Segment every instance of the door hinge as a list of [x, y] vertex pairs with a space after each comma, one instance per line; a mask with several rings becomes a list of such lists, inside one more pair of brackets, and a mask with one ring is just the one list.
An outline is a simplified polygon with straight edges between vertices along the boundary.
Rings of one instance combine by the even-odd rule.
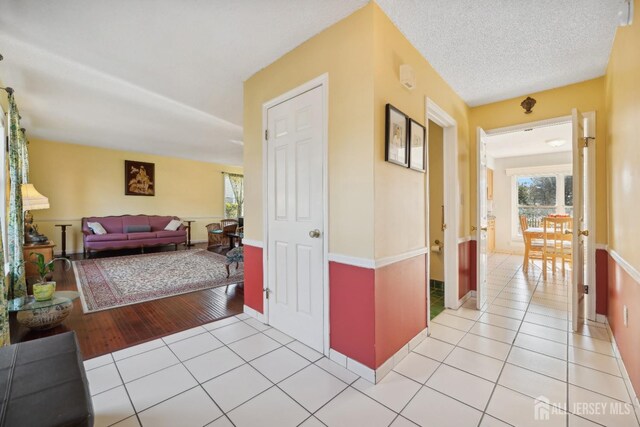
[[591, 140], [595, 140], [595, 138], [593, 137], [585, 136], [587, 137], [583, 137], [584, 144], [584, 148], [588, 148], [590, 139]]
[[266, 298], [268, 301], [269, 297], [270, 293], [271, 293], [270, 289], [266, 288], [262, 290], [264, 291], [266, 295]]
[[584, 294], [589, 294], [589, 287], [588, 285], [584, 285]]
[[269, 134], [268, 130], [269, 129], [265, 130], [265, 140], [268, 140], [269, 138]]

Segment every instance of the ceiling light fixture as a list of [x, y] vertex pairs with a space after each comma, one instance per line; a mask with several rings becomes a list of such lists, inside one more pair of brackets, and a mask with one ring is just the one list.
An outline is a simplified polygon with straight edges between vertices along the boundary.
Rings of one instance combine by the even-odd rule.
[[545, 143], [552, 147], [556, 148], [561, 146], [565, 144], [566, 142], [566, 140], [560, 139], [551, 139], [553, 140], [549, 140], [545, 141]]
[[525, 110], [524, 113], [526, 114], [530, 114], [532, 113], [532, 109], [535, 105], [536, 104], [536, 100], [535, 99], [528, 96], [528, 97], [523, 100], [520, 105]]

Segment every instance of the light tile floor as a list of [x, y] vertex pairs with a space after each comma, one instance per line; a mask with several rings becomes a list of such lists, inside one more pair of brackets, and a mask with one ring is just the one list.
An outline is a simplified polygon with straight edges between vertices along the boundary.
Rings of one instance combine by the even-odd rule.
[[[578, 333], [571, 333], [568, 288], [560, 275], [542, 283], [539, 269], [532, 269], [527, 276], [521, 270], [521, 257], [493, 253], [489, 259], [488, 298], [482, 310], [475, 310], [475, 300], [470, 300], [457, 310], [446, 310], [435, 318], [430, 325], [431, 335], [417, 347], [376, 386], [368, 382], [284, 334], [242, 314], [85, 362], [96, 415], [96, 426], [305, 426], [509, 426], [547, 425], [554, 426], [640, 426], [630, 403], [631, 399], [605, 325], [589, 323]], [[542, 416], [549, 414], [548, 421], [535, 421], [535, 411]]]

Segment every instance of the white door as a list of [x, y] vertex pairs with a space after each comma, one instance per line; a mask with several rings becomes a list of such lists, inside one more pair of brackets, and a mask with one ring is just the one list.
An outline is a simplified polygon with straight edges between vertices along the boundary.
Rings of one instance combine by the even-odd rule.
[[267, 145], [268, 193], [267, 197], [268, 213], [268, 286], [267, 291], [269, 324], [318, 351], [323, 352], [323, 222], [323, 144], [324, 132], [322, 87], [318, 87], [270, 108], [267, 112], [268, 134]]
[[583, 232], [589, 234], [585, 231], [586, 219], [584, 181], [585, 172], [584, 143], [585, 132], [583, 115], [576, 109], [572, 109], [573, 168], [573, 191], [572, 258], [572, 314], [573, 330], [577, 331], [584, 322], [585, 312], [584, 297], [585, 273], [585, 250], [583, 238]]
[[477, 308], [482, 309], [487, 300], [487, 232], [488, 222], [487, 218], [488, 214], [487, 207], [487, 171], [486, 134], [482, 128], [477, 128], [478, 155], [477, 170], [477, 181], [478, 185], [477, 190], [477, 202], [478, 204], [476, 224], [477, 223], [476, 237], [477, 241], [477, 284], [476, 288]]

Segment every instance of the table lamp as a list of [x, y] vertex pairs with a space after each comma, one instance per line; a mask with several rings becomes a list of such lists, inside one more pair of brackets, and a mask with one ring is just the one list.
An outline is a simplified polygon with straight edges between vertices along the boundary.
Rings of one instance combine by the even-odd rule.
[[48, 198], [39, 193], [31, 183], [26, 183], [21, 185], [21, 188], [23, 203], [25, 234], [25, 243], [40, 243], [47, 242], [48, 238], [38, 232], [37, 226], [33, 224], [33, 217], [30, 211], [35, 210], [47, 209], [50, 207]]

